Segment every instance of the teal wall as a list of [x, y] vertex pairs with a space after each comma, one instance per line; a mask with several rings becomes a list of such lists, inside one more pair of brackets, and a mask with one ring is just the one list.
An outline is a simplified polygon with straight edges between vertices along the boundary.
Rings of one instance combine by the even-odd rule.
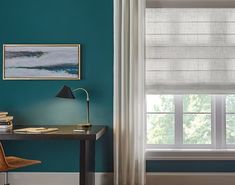
[[[74, 88], [79, 87], [84, 87], [90, 92], [91, 106], [91, 123], [107, 125], [110, 131], [101, 139], [97, 143], [96, 171], [112, 171], [112, 118], [113, 74], [113, 6], [112, 0], [32, 0], [0, 0], [0, 45], [5, 44], [39, 43], [43, 44], [50, 43], [80, 43], [82, 46], [82, 80], [78, 81], [6, 81], [0, 80], [0, 111], [7, 111], [15, 117], [15, 124], [66, 124], [79, 122], [85, 120], [85, 107], [84, 103], [85, 97], [79, 96], [78, 98], [82, 102], [61, 100], [54, 97], [56, 93], [64, 83]], [[79, 141], [47, 140], [44, 141], [9, 141], [3, 143], [7, 154], [42, 160], [44, 164], [22, 169], [22, 171], [75, 171], [79, 170]], [[0, 58], [2, 58], [2, 52], [0, 52]]]
[[147, 171], [150, 172], [234, 172], [235, 170], [235, 161], [217, 161], [211, 160], [207, 161], [203, 160], [187, 161], [183, 160], [185, 161], [147, 161]]

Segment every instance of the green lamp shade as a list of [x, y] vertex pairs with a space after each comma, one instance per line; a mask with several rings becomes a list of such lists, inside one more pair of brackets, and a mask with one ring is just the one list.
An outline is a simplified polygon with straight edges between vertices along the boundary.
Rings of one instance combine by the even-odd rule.
[[56, 96], [56, 97], [63, 98], [71, 99], [75, 99], [75, 97], [71, 89], [72, 88], [67, 87], [69, 86], [64, 85], [63, 87]]

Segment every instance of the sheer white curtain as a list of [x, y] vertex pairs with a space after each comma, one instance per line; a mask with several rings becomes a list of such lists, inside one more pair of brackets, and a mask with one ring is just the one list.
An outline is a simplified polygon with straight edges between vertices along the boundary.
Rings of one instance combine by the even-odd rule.
[[144, 185], [145, 181], [145, 163], [144, 150], [145, 138], [144, 134], [145, 120], [145, 75], [144, 52], [144, 18], [145, 4], [144, 0], [114, 0], [114, 182], [115, 185]]

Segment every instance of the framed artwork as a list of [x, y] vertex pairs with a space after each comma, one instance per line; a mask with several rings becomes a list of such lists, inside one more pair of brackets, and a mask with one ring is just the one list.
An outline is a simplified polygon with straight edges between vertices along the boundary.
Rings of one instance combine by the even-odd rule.
[[3, 79], [6, 80], [79, 80], [81, 71], [80, 60], [80, 44], [13, 44], [7, 44], [3, 46]]

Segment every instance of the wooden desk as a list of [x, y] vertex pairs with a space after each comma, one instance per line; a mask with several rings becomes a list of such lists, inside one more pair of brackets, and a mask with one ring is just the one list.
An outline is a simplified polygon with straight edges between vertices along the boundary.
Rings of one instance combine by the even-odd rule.
[[[72, 130], [76, 129], [76, 125], [47, 125], [45, 126], [41, 125], [37, 127], [55, 127], [59, 129], [58, 131], [48, 133], [38, 134], [29, 134], [27, 133], [21, 134], [10, 132], [1, 132], [0, 135], [0, 140], [38, 140], [57, 139], [67, 140], [66, 139], [72, 140], [70, 139], [80, 140], [80, 185], [95, 185], [95, 174], [94, 176], [95, 168], [95, 141], [102, 137], [107, 129], [106, 126], [97, 125], [93, 125], [89, 130], [82, 132], [76, 132]], [[30, 125], [17, 125], [19, 126], [14, 126], [14, 130], [15, 129], [30, 127], [36, 127], [38, 126]]]

